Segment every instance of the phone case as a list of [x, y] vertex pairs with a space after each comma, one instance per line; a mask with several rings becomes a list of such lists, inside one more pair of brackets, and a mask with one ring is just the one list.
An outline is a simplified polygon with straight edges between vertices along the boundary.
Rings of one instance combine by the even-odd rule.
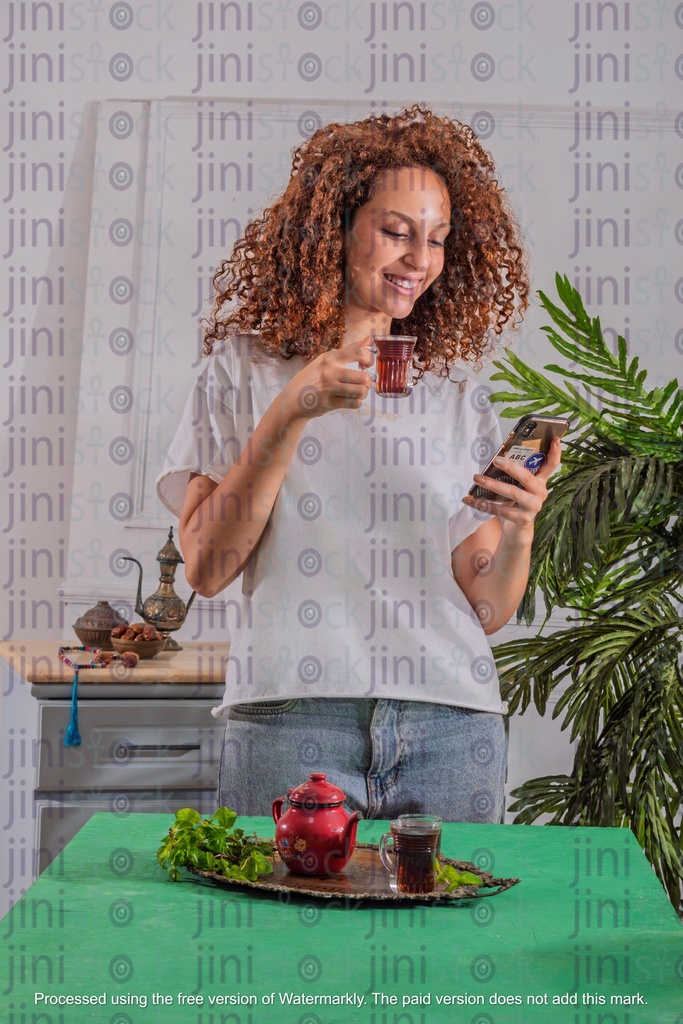
[[[562, 437], [569, 427], [569, 421], [561, 417], [552, 417], [541, 414], [535, 415], [527, 414], [521, 418], [502, 443], [496, 454], [517, 460], [534, 475], [545, 461], [552, 442], [555, 437]], [[474, 485], [468, 493], [474, 498], [487, 500], [501, 504], [515, 504], [511, 499], [507, 499], [485, 487]], [[521, 483], [494, 465], [492, 458], [483, 471], [484, 475], [515, 485], [523, 489]]]

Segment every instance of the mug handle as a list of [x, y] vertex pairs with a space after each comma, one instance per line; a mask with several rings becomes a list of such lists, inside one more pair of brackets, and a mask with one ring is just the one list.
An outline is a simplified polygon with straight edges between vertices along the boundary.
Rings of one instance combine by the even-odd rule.
[[377, 368], [376, 359], [378, 351], [377, 345], [373, 343], [368, 347], [368, 351], [373, 355], [373, 363], [368, 367], [362, 366], [358, 363], [356, 364], [359, 370], [364, 370], [368, 372], [374, 384], [377, 380]]
[[391, 832], [383, 834], [379, 841], [379, 855], [382, 863], [390, 873], [394, 873], [394, 862], [390, 855], [388, 845], [389, 841], [391, 841], [391, 849], [393, 849], [393, 840], [394, 838]]

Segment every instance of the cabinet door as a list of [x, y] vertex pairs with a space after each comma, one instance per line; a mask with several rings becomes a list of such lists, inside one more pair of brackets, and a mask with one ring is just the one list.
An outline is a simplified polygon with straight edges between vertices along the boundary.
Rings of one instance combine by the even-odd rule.
[[70, 714], [70, 704], [66, 700], [42, 703], [36, 789], [42, 791], [79, 791], [93, 795], [108, 791], [194, 789], [215, 790], [225, 723], [212, 717], [210, 713], [211, 702], [165, 701], [97, 701], [79, 704], [79, 729], [83, 742], [79, 747], [64, 747], [63, 741]]

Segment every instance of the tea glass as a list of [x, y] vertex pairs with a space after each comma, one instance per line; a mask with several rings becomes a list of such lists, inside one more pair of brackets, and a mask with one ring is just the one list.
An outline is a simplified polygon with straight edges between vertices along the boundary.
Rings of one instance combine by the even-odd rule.
[[390, 889], [396, 893], [417, 895], [431, 893], [436, 886], [437, 859], [439, 853], [442, 821], [439, 817], [424, 815], [404, 815], [390, 822], [390, 832], [383, 835], [379, 843], [379, 853], [381, 861], [390, 873]]
[[412, 822], [415, 828], [421, 823], [430, 828], [438, 829], [437, 846], [437, 859], [440, 852], [440, 845], [442, 820], [439, 816], [424, 814], [415, 814], [412, 813], [408, 814], [400, 814], [398, 820], [403, 821]]
[[410, 395], [414, 385], [412, 369], [413, 352], [417, 340], [416, 336], [374, 336], [373, 340], [377, 350], [374, 370], [376, 375], [374, 390], [381, 397], [404, 397]]

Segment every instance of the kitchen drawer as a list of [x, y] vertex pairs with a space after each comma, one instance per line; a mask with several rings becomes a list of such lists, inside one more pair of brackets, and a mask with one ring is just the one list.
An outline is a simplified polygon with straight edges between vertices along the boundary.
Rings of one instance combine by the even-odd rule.
[[41, 704], [36, 786], [38, 790], [87, 792], [94, 794], [105, 791], [192, 789], [214, 789], [216, 785], [225, 723], [212, 717], [210, 711], [213, 702], [163, 701], [82, 701], [79, 706], [79, 729], [83, 743], [77, 747], [64, 747], [63, 741], [70, 715], [70, 702], [52, 701]]

